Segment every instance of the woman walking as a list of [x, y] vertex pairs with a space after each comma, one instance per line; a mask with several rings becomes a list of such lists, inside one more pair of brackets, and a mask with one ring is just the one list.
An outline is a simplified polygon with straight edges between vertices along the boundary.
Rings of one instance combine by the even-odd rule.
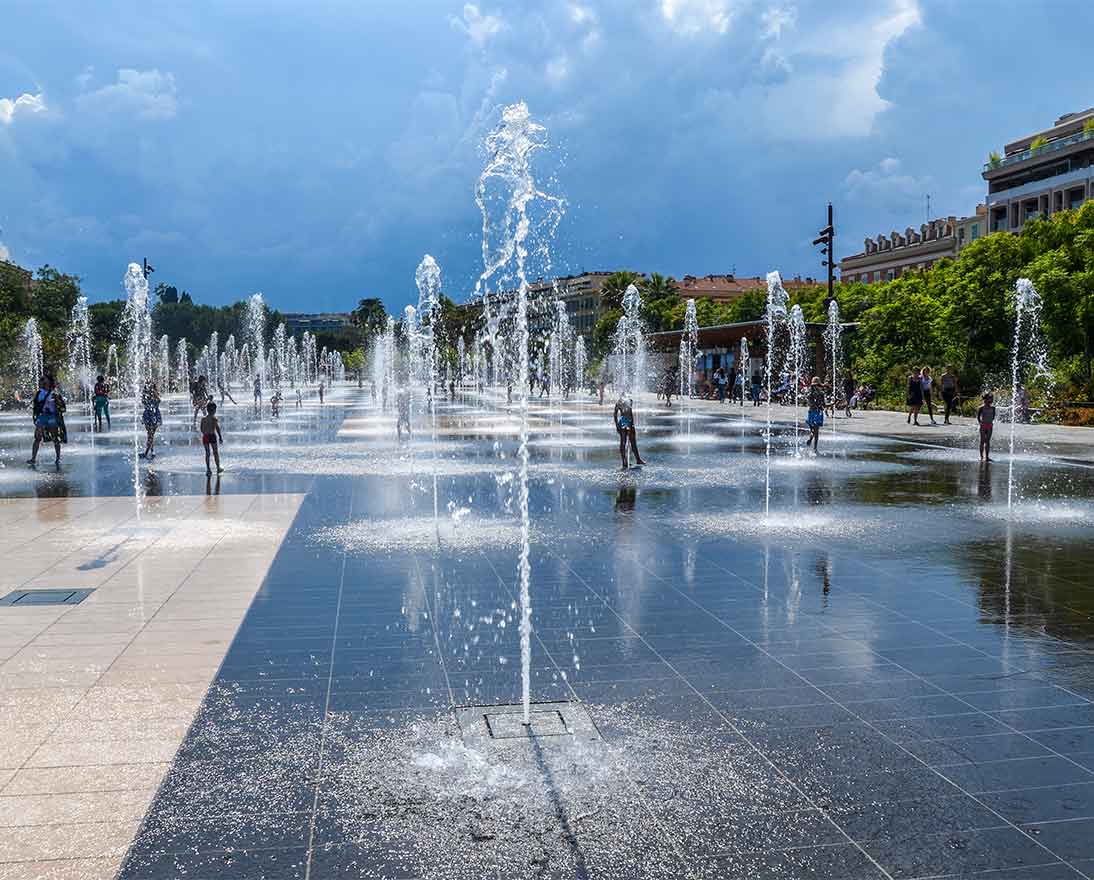
[[918, 416], [923, 403], [923, 390], [921, 370], [917, 368], [908, 376], [906, 399], [908, 410], [907, 421], [910, 425], [914, 421], [915, 425], [919, 426]]
[[932, 393], [933, 381], [930, 366], [924, 366], [921, 371], [921, 381], [923, 389], [923, 401], [926, 407], [932, 425], [937, 425], [933, 412]]

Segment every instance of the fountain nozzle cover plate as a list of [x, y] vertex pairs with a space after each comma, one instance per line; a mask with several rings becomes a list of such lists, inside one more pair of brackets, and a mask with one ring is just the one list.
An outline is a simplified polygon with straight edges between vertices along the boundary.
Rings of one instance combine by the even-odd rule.
[[529, 725], [523, 724], [523, 707], [519, 704], [485, 705], [455, 707], [455, 713], [463, 738], [468, 745], [484, 746], [514, 744], [531, 740], [548, 740], [555, 741], [600, 739], [599, 733], [583, 705], [575, 702], [546, 702], [531, 704]]

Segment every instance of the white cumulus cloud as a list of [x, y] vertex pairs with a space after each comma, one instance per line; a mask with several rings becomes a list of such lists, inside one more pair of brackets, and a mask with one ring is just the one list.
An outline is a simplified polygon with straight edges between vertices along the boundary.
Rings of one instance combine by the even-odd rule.
[[39, 113], [48, 109], [42, 93], [34, 94], [25, 93], [14, 99], [6, 98], [0, 98], [0, 124], [11, 125], [17, 115]]
[[466, 34], [472, 43], [478, 48], [484, 47], [487, 42], [504, 28], [505, 24], [501, 17], [491, 14], [483, 14], [479, 7], [474, 4], [469, 3], [464, 5], [461, 17], [450, 16], [450, 21], [453, 26]]
[[142, 71], [127, 68], [118, 70], [116, 82], [95, 90], [85, 92], [77, 97], [76, 104], [81, 110], [94, 114], [129, 114], [143, 120], [161, 120], [173, 118], [177, 111], [177, 91], [173, 74], [153, 69]]
[[660, 12], [666, 23], [679, 34], [689, 37], [711, 32], [721, 35], [726, 34], [729, 30], [736, 12], [733, 0], [660, 0]]
[[784, 29], [792, 28], [797, 20], [797, 9], [792, 6], [774, 6], [764, 11], [761, 17], [762, 27], [762, 37], [769, 39], [779, 39]]
[[6, 261], [10, 261], [11, 256], [10, 251], [7, 246], [0, 242], [0, 260]]
[[902, 163], [898, 158], [888, 157], [881, 160], [876, 168], [852, 170], [845, 179], [845, 189], [849, 200], [865, 202], [892, 208], [900, 208], [919, 203], [930, 190], [931, 180], [929, 176], [918, 177], [912, 174], [902, 173]]

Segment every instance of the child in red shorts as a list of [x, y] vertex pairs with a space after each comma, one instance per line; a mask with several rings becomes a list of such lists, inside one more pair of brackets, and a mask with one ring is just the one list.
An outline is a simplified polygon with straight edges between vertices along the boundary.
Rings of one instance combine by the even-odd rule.
[[219, 422], [215, 415], [217, 407], [215, 403], [210, 402], [207, 406], [207, 414], [201, 419], [200, 426], [205, 455], [207, 474], [211, 476], [212, 472], [210, 465], [210, 450], [216, 464], [216, 470], [218, 474], [223, 472], [219, 452], [219, 444], [223, 442], [222, 434]]

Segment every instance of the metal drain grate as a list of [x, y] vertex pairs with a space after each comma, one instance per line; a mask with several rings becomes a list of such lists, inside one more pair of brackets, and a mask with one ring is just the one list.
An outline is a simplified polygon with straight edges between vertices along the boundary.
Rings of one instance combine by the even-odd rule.
[[0, 606], [17, 606], [70, 605], [78, 604], [95, 591], [92, 589], [34, 589], [30, 590], [17, 590], [12, 592], [0, 599]]
[[523, 707], [518, 704], [456, 707], [455, 714], [464, 740], [468, 745], [489, 746], [515, 745], [532, 740], [558, 741], [600, 739], [599, 733], [584, 706], [579, 703], [564, 702], [532, 703], [529, 725], [523, 725]]

